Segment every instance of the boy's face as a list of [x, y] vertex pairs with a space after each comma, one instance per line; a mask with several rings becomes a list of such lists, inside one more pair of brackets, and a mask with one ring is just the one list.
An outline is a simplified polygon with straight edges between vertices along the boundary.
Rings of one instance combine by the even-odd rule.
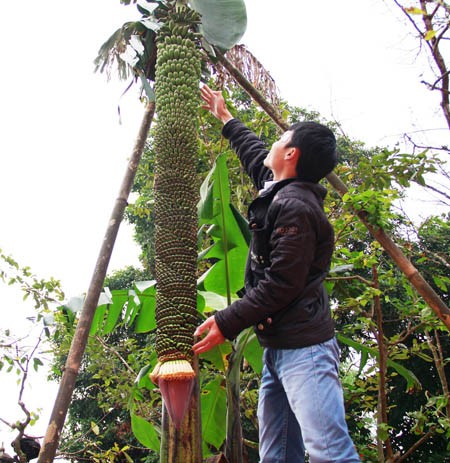
[[274, 179], [277, 179], [277, 173], [280, 173], [283, 169], [286, 153], [292, 148], [287, 148], [291, 140], [293, 132], [291, 131], [286, 131], [280, 138], [280, 139], [273, 144], [270, 151], [266, 157], [264, 161], [264, 166], [268, 168], [272, 171], [274, 175]]

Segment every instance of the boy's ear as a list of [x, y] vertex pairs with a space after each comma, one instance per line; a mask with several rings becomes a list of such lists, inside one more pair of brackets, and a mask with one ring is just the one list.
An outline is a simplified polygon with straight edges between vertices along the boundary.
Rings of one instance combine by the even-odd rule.
[[290, 147], [288, 152], [286, 153], [285, 158], [286, 159], [292, 159], [296, 161], [299, 159], [301, 153], [299, 148], [297, 147]]

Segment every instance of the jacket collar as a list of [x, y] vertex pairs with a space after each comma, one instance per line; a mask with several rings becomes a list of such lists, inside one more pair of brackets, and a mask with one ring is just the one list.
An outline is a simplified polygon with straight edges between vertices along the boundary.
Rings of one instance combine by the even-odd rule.
[[295, 181], [299, 181], [298, 179], [294, 177], [295, 178], [290, 178], [274, 182], [271, 186], [260, 191], [260, 197], [263, 197], [271, 195], [271, 196], [275, 195], [278, 191], [286, 185]]
[[314, 183], [301, 180], [295, 177], [277, 181], [268, 188], [261, 190], [259, 197], [274, 196], [280, 189], [289, 184], [294, 183], [300, 188], [309, 190], [317, 196], [323, 201], [325, 198], [327, 193], [327, 189], [319, 183]]

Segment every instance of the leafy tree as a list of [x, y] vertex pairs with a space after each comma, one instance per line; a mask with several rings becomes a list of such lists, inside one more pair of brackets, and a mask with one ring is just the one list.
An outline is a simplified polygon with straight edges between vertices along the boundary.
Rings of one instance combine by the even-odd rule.
[[[10, 256], [6, 255], [0, 249], [0, 282], [7, 285], [17, 287], [23, 294], [23, 301], [30, 300], [36, 310], [36, 316], [26, 321], [30, 326], [30, 332], [26, 335], [12, 332], [5, 324], [0, 329], [0, 371], [14, 374], [17, 379], [18, 387], [17, 403], [24, 416], [11, 419], [0, 415], [0, 421], [7, 425], [14, 434], [12, 446], [16, 454], [14, 460], [4, 452], [3, 445], [0, 454], [7, 461], [16, 461], [22, 463], [26, 463], [31, 457], [35, 458], [40, 446], [37, 439], [30, 434], [29, 427], [33, 426], [39, 418], [39, 410], [31, 410], [27, 404], [27, 398], [25, 392], [25, 386], [29, 383], [32, 370], [39, 371], [46, 360], [42, 350], [50, 333], [49, 326], [52, 322], [54, 307], [60, 304], [64, 297], [59, 281], [52, 278], [47, 280], [35, 276], [29, 267], [23, 267]], [[34, 322], [38, 327], [38, 334], [32, 332]]]
[[[377, 445], [362, 447], [369, 461], [383, 461], [387, 458], [396, 461], [413, 461], [419, 454], [424, 459], [428, 451], [425, 439], [414, 436], [414, 428], [411, 417], [420, 412], [420, 405], [427, 401], [422, 378], [438, 377], [439, 364], [428, 364], [425, 370], [421, 368], [422, 358], [429, 356], [429, 345], [424, 343], [423, 332], [439, 325], [434, 319], [430, 325], [429, 310], [411, 289], [409, 283], [388, 258], [376, 242], [372, 242], [366, 231], [350, 214], [338, 207], [333, 215], [336, 219], [334, 223], [338, 238], [334, 259], [338, 275], [332, 275], [333, 292], [338, 298], [338, 325], [340, 334], [360, 342], [361, 361], [359, 374], [354, 378], [354, 370], [346, 382], [346, 395], [352, 415], [351, 425], [361, 428], [362, 444], [369, 436], [366, 426], [368, 417], [376, 411], [377, 423]], [[359, 169], [351, 168], [341, 175], [357, 188], [352, 195], [352, 201], [364, 201], [362, 206], [373, 215], [374, 223], [381, 225], [395, 236], [396, 242], [414, 258], [415, 245], [407, 239], [410, 225], [404, 218], [395, 213], [391, 203], [401, 195], [412, 180], [422, 182], [425, 174], [434, 170], [434, 162], [425, 155], [419, 158], [396, 151], [377, 150], [364, 154], [364, 158], [343, 155], [349, 168], [356, 161]], [[401, 372], [396, 367], [392, 373], [392, 361], [399, 361], [414, 376], [394, 374]], [[429, 443], [434, 449], [447, 447], [446, 441], [435, 435]], [[368, 364], [367, 352], [362, 347], [375, 349], [377, 362]], [[445, 420], [440, 419], [438, 426], [444, 435], [449, 431]], [[429, 413], [427, 422], [430, 427], [436, 426], [437, 415], [432, 419]], [[358, 410], [359, 418], [355, 419], [355, 405]], [[355, 191], [363, 191], [361, 197]], [[445, 391], [445, 382], [440, 382]]]

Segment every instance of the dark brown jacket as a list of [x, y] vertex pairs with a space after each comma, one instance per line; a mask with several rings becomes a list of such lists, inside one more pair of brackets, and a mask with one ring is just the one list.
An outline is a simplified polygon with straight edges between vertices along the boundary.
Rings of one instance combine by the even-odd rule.
[[[277, 348], [296, 348], [324, 342], [334, 337], [334, 328], [326, 292], [323, 286], [323, 281], [329, 270], [334, 241], [333, 230], [323, 211], [323, 201], [327, 190], [321, 185], [292, 178], [278, 182], [262, 192], [250, 205], [248, 216], [252, 236], [245, 276], [245, 295], [224, 310], [216, 313], [215, 319], [223, 335], [232, 340], [244, 329], [253, 325], [262, 346]], [[262, 164], [268, 152], [259, 138], [236, 118], [224, 125], [223, 134], [228, 139], [257, 188], [262, 189], [265, 181], [271, 179], [271, 172]]]

